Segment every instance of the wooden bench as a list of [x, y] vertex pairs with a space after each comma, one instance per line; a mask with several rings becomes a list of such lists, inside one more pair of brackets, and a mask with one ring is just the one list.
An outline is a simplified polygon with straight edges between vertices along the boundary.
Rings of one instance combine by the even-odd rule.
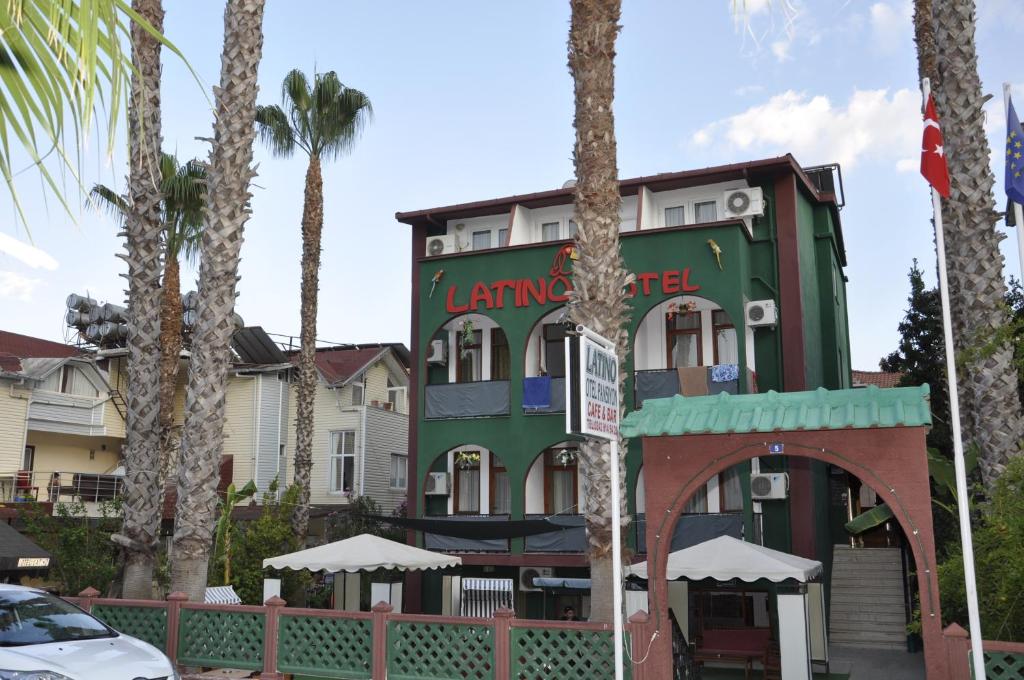
[[745, 672], [745, 678], [749, 680], [753, 661], [758, 661], [764, 666], [771, 638], [771, 630], [767, 628], [738, 628], [734, 629], [707, 629], [703, 630], [696, 649], [695, 658], [699, 664], [709, 661], [743, 664]]

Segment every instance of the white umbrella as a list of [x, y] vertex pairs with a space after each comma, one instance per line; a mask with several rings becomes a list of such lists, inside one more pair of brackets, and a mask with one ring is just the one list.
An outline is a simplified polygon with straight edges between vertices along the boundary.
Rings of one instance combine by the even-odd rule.
[[[821, 563], [740, 540], [729, 536], [723, 535], [672, 553], [668, 556], [666, 578], [672, 580], [683, 578], [698, 580], [710, 578], [722, 581], [737, 579], [748, 582], [764, 579], [776, 582], [792, 579], [803, 582], [813, 579], [822, 569]], [[629, 566], [625, 573], [648, 579], [647, 561]]]
[[362, 534], [357, 536], [285, 555], [270, 558], [263, 560], [263, 567], [268, 568], [336, 572], [349, 572], [372, 571], [377, 569], [420, 570], [438, 569], [459, 566], [463, 560], [459, 557], [436, 553], [368, 534]]

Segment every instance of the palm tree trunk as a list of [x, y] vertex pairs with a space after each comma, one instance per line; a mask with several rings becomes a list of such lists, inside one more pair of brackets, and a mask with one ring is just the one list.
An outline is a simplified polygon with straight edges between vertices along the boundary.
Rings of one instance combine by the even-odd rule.
[[[574, 266], [574, 295], [570, 305], [570, 318], [615, 342], [623, 366], [628, 350], [626, 325], [629, 313], [623, 291], [630, 279], [621, 256], [618, 239], [620, 200], [613, 113], [615, 41], [619, 30], [620, 0], [571, 0], [572, 14], [569, 42], [569, 65], [575, 84], [575, 121], [576, 137], [574, 153], [577, 181], [575, 192], [575, 220], [578, 225], [579, 258]], [[591, 621], [610, 622], [613, 616], [612, 593], [617, 586], [612, 580], [611, 495], [609, 445], [592, 442], [581, 447], [581, 471], [584, 476], [585, 505], [583, 509], [586, 523], [592, 584]], [[620, 480], [625, 481], [625, 443], [620, 440]], [[628, 524], [624, 484], [620, 484], [623, 525]], [[623, 403], [623, 376], [619, 376], [620, 403]]]
[[160, 446], [160, 493], [162, 499], [166, 484], [175, 468], [178, 457], [179, 433], [174, 424], [174, 403], [179, 372], [180, 358], [183, 343], [181, 335], [183, 309], [180, 290], [180, 266], [176, 257], [167, 254], [164, 269], [163, 286], [161, 302], [159, 414]]
[[187, 593], [192, 601], [202, 601], [207, 579], [217, 499], [219, 464], [224, 435], [224, 401], [230, 357], [229, 344], [234, 330], [233, 315], [239, 261], [245, 223], [251, 214], [249, 183], [256, 173], [252, 167], [258, 68], [263, 45], [262, 24], [265, 0], [228, 0], [224, 16], [225, 31], [220, 84], [215, 90], [214, 139], [208, 174], [207, 223], [202, 237], [199, 294], [186, 401], [186, 422], [183, 432], [181, 458], [178, 465], [177, 498], [171, 581], [171, 589]]
[[[129, 120], [129, 205], [125, 225], [129, 288], [128, 295], [128, 370], [126, 427], [124, 520], [121, 533], [111, 538], [122, 547], [125, 567], [123, 591], [125, 598], [152, 598], [152, 577], [160, 520], [158, 460], [160, 443], [158, 426], [159, 354], [160, 319], [159, 314], [162, 232], [159, 158], [162, 144], [160, 102], [160, 42], [133, 22], [131, 29], [133, 63], [137, 72], [132, 75]], [[156, 29], [162, 31], [163, 11], [160, 0], [133, 0], [132, 8]]]
[[[936, 105], [941, 120], [952, 188], [950, 199], [943, 201], [954, 341], [958, 352], [978, 348], [1009, 322], [1009, 312], [1004, 300], [1006, 289], [999, 243], [1005, 236], [995, 229], [997, 220], [989, 148], [984, 127], [984, 96], [978, 70], [975, 37], [976, 18], [973, 0], [935, 0], [933, 13], [937, 51]], [[966, 440], [978, 446], [982, 480], [990, 490], [1010, 459], [1019, 454], [1024, 427], [1012, 346], [1008, 340], [983, 357], [968, 361], [960, 370], [964, 409], [962, 420]]]
[[304, 205], [302, 221], [303, 250], [301, 266], [302, 271], [301, 292], [301, 334], [299, 360], [299, 380], [296, 404], [296, 446], [294, 460], [294, 483], [299, 486], [299, 499], [292, 515], [292, 528], [303, 541], [308, 530], [311, 469], [312, 465], [312, 441], [314, 422], [314, 401], [317, 379], [315, 366], [316, 336], [318, 301], [318, 287], [323, 219], [323, 200], [321, 167], [320, 158], [311, 154], [306, 176]]

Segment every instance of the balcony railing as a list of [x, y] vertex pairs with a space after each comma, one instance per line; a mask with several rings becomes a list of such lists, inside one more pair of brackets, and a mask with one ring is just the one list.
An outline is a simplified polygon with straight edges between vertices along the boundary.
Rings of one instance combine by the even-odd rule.
[[578, 553], [585, 552], [587, 548], [587, 542], [583, 515], [561, 515], [551, 516], [539, 514], [535, 515], [527, 514], [525, 519], [537, 519], [548, 518], [549, 521], [566, 528], [552, 532], [528, 536], [525, 540], [525, 552], [546, 553]]
[[426, 419], [445, 419], [510, 415], [510, 381], [480, 381], [478, 382], [437, 384], [425, 386], [425, 402], [424, 411]]
[[9, 473], [0, 473], [0, 502], [68, 502], [72, 501], [89, 502], [98, 502], [109, 501], [121, 495], [124, 489], [124, 477], [120, 475], [62, 471], [52, 472], [23, 470]]
[[711, 395], [726, 392], [732, 394], [749, 394], [757, 392], [755, 373], [748, 369], [745, 376], [740, 373], [735, 380], [723, 380], [715, 373], [713, 365], [678, 369], [639, 370], [634, 372], [634, 388], [635, 404], [637, 408], [641, 407], [644, 400], [671, 397], [676, 395], [691, 396]]
[[[726, 513], [688, 514], [680, 516], [674, 530], [670, 551], [674, 551], [693, 546], [721, 535], [727, 535], [737, 538], [743, 538], [743, 514], [736, 512]], [[647, 526], [645, 513], [638, 513], [635, 518], [637, 553], [646, 554], [646, 536]]]
[[[544, 378], [536, 377], [526, 377], [523, 383], [523, 413], [565, 413], [565, 377]], [[543, 389], [545, 383], [549, 383], [546, 405], [539, 399], [535, 399], [537, 388]]]
[[[477, 539], [448, 536], [423, 532], [425, 549], [446, 552], [509, 552], [509, 539]], [[429, 516], [425, 518], [436, 521], [485, 521], [508, 520], [510, 515], [451, 515], [449, 516]]]

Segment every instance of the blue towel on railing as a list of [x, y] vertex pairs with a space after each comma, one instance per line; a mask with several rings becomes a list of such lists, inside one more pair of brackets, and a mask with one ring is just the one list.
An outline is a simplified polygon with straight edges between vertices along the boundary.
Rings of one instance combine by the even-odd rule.
[[539, 377], [528, 377], [523, 379], [523, 397], [522, 404], [523, 408], [530, 408], [535, 409], [550, 408], [551, 404], [551, 376], [541, 376]]
[[728, 382], [738, 380], [738, 365], [733, 364], [714, 365], [711, 370], [711, 381], [717, 383]]

